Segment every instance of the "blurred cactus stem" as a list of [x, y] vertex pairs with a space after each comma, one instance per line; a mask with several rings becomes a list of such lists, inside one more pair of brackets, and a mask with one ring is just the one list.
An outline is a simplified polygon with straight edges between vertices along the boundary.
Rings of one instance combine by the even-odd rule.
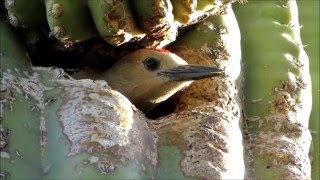
[[320, 40], [319, 33], [320, 23], [319, 10], [320, 2], [315, 0], [313, 1], [308, 1], [298, 0], [299, 19], [301, 26], [301, 36], [304, 47], [309, 57], [310, 63], [310, 70], [312, 82], [312, 108], [310, 120], [309, 124], [312, 135], [312, 147], [310, 148], [312, 168], [312, 176], [311, 176], [313, 180], [320, 180], [320, 170], [319, 163], [320, 165], [319, 153], [320, 143], [319, 145], [320, 137], [319, 135], [320, 131], [319, 124], [320, 120], [319, 111], [320, 90], [319, 83], [320, 82], [319, 75], [319, 68], [320, 70], [319, 59], [320, 56], [319, 51], [320, 47], [319, 46]]
[[311, 141], [311, 137], [308, 127], [311, 108], [311, 81], [309, 71], [309, 62], [308, 57], [303, 47], [300, 37], [300, 26], [298, 20], [298, 11], [296, 1], [292, 0], [275, 0], [271, 1], [250, 1], [243, 5], [239, 5], [234, 7], [235, 12], [242, 35], [242, 46], [244, 69], [244, 126], [246, 155], [248, 160], [246, 166], [248, 179], [311, 179], [311, 168], [308, 154]]

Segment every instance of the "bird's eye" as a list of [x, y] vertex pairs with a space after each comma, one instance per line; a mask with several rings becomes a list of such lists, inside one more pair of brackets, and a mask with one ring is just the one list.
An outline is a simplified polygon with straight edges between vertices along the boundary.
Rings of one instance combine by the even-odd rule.
[[159, 60], [156, 60], [158, 59], [151, 57], [149, 57], [145, 59], [143, 63], [144, 63], [145, 68], [149, 71], [153, 71], [157, 70], [160, 66], [160, 64]]

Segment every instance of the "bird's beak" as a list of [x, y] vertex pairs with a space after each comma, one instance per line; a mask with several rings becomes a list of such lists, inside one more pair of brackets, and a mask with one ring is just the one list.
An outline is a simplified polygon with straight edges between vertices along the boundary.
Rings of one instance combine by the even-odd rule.
[[175, 67], [158, 73], [158, 76], [162, 76], [167, 77], [172, 81], [184, 81], [197, 80], [212, 77], [220, 75], [224, 72], [223, 71], [219, 69], [212, 67], [205, 66], [191, 65], [180, 65], [182, 66]]

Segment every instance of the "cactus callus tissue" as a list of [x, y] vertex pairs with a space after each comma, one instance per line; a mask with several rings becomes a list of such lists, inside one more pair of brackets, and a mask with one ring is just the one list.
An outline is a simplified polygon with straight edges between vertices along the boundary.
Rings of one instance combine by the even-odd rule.
[[[319, 180], [319, 19], [313, 18], [319, 14], [319, 1], [272, 0], [260, 1], [250, 0], [245, 3], [234, 3], [230, 0], [191, 0], [187, 1], [175, 0], [144, 0], [138, 1], [78, 0], [5, 0], [6, 16], [9, 20], [1, 20], [1, 38], [0, 145], [1, 155], [0, 178], [11, 179], [312, 179]], [[30, 29], [40, 29], [64, 43], [78, 43], [94, 38], [100, 38], [117, 48], [118, 52], [126, 53], [122, 45], [136, 45], [146, 47], [165, 47], [188, 63], [220, 69], [224, 72], [220, 76], [196, 81], [181, 90], [170, 98], [174, 107], [170, 114], [151, 121], [124, 96], [111, 88], [105, 81], [88, 79], [75, 80], [61, 69], [55, 68], [32, 67], [32, 62], [18, 37], [24, 37], [23, 32]], [[17, 29], [22, 30], [19, 35], [15, 34]], [[10, 22], [11, 28], [3, 22]]]

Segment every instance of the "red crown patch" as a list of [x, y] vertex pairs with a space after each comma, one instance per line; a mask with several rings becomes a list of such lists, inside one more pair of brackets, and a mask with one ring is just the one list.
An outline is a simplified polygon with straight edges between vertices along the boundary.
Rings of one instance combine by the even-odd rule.
[[161, 52], [167, 53], [171, 53], [169, 50], [163, 49], [149, 48], [145, 48], [147, 49], [156, 51]]

